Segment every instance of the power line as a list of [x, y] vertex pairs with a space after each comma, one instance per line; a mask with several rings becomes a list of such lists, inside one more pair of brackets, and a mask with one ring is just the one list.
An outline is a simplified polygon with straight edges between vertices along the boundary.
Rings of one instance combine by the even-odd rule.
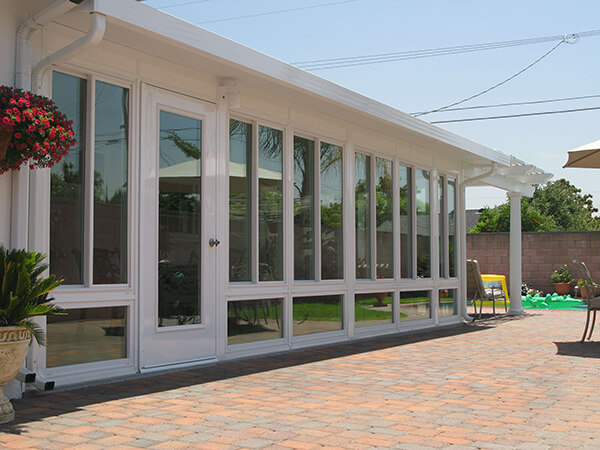
[[491, 87], [469, 97], [442, 107], [415, 115], [415, 117], [419, 117], [424, 115], [441, 111], [463, 103], [473, 99], [482, 95], [505, 84], [515, 78], [529, 69], [541, 61], [548, 56], [554, 51], [562, 44], [566, 42], [566, 36], [564, 36], [562, 40], [551, 49], [539, 58], [515, 74]]
[[599, 36], [600, 30], [591, 30], [582, 32], [565, 35], [556, 35], [533, 38], [466, 45], [409, 51], [377, 54], [325, 59], [295, 62], [291, 64], [308, 71], [313, 71], [357, 66], [424, 58], [498, 49], [566, 40], [569, 43], [575, 43], [581, 38]]
[[460, 119], [448, 120], [435, 121], [429, 122], [433, 124], [452, 123], [474, 121], [501, 119], [534, 116], [546, 115], [579, 112], [585, 111], [600, 110], [600, 106], [594, 107], [573, 109], [567, 110], [549, 111], [543, 112], [527, 113], [508, 115], [494, 116], [480, 117]]
[[[520, 102], [504, 103], [488, 105], [480, 105], [476, 106], [464, 107], [450, 108], [439, 111], [440, 112], [462, 111], [467, 110], [484, 109], [501, 107], [529, 105], [550, 103], [557, 102], [569, 101], [587, 99], [596, 98], [600, 98], [600, 94], [595, 95], [591, 95], [571, 97], [562, 98]], [[413, 115], [422, 114], [422, 112], [416, 112], [410, 114]]]
[[193, 0], [195, 1], [190, 1], [182, 3], [177, 4], [167, 5], [159, 7], [155, 8], [161, 10], [168, 9], [195, 4], [204, 3], [211, 1], [212, 0]]
[[343, 0], [341, 1], [334, 2], [318, 5], [314, 5], [310, 6], [278, 10], [240, 16], [231, 17], [220, 19], [198, 22], [194, 23], [197, 25], [222, 22], [264, 16], [305, 10], [325, 7], [354, 2], [361, 1], [359, 0]]

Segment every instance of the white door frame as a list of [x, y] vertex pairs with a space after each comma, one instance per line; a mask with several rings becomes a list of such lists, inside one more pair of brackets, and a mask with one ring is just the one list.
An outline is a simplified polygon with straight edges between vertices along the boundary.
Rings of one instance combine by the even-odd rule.
[[[143, 84], [141, 92], [141, 146], [140, 169], [140, 218], [139, 335], [139, 371], [144, 372], [216, 361], [216, 248], [208, 245], [209, 239], [215, 235], [216, 225], [216, 126], [215, 122], [216, 108], [214, 104], [198, 100]], [[201, 324], [158, 327], [158, 233], [159, 229], [158, 204], [160, 111], [166, 111], [202, 120], [201, 177], [200, 278]]]

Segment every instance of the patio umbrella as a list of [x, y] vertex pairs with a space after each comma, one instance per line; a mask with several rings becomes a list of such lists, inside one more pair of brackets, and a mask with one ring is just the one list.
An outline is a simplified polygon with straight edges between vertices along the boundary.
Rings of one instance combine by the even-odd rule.
[[600, 140], [581, 146], [567, 152], [569, 156], [567, 163], [562, 168], [600, 168]]

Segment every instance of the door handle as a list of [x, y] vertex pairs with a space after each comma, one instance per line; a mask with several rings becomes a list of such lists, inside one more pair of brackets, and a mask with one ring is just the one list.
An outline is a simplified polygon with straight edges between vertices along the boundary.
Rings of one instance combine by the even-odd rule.
[[220, 243], [220, 241], [218, 239], [214, 238], [210, 238], [209, 241], [209, 246], [211, 247], [215, 247], [219, 245]]

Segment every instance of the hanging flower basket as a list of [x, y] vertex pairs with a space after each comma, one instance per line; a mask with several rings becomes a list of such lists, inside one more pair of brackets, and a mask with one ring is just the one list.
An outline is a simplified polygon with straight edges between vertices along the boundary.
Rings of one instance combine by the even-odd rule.
[[19, 169], [27, 161], [30, 169], [50, 167], [59, 162], [68, 150], [75, 142], [72, 124], [50, 99], [24, 91], [5, 86], [0, 86], [0, 174], [12, 169]]

